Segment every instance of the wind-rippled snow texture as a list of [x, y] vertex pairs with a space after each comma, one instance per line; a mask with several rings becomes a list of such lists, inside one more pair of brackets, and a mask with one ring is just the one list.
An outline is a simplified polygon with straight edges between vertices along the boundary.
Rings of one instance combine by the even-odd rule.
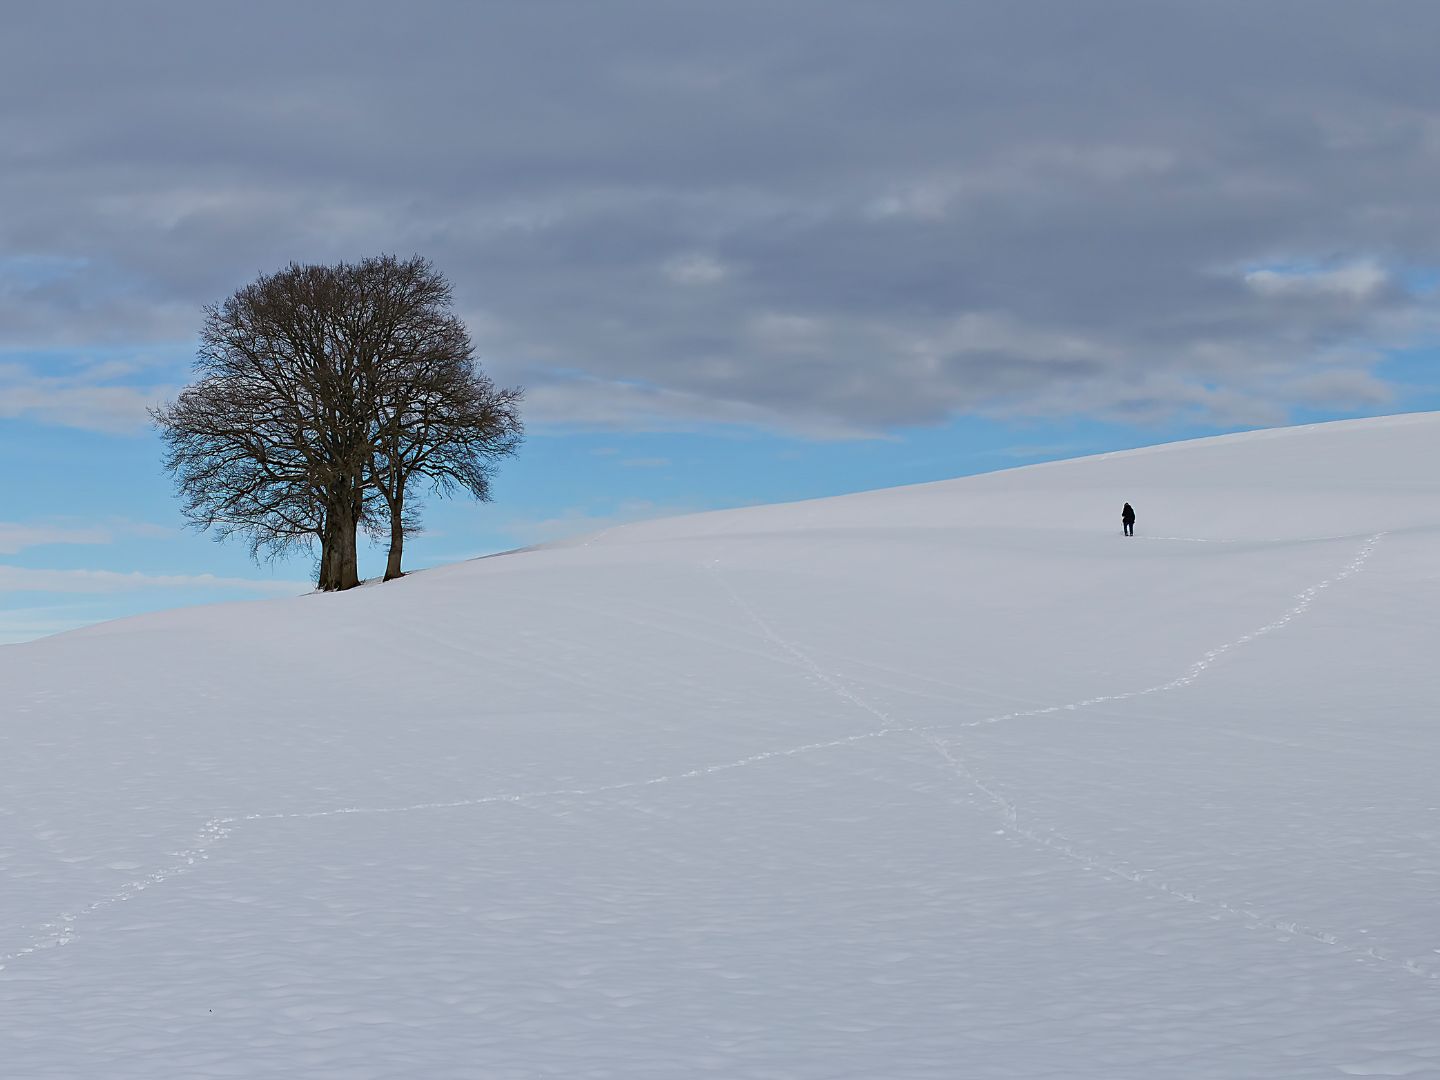
[[[1431, 773], [1436, 517], [1420, 452], [1440, 441], [1434, 418], [1231, 439], [912, 489], [616, 529], [590, 543], [447, 568], [354, 594], [169, 614], [0, 651], [9, 709], [0, 813], [0, 1057], [17, 1076], [838, 1077], [1277, 1077], [1440, 1074], [1440, 1036], [1433, 1029], [1440, 942], [1432, 921], [1440, 860]], [[1105, 518], [1128, 497], [1141, 511], [1141, 535], [1126, 541]], [[394, 677], [369, 677], [365, 658], [385, 652]]]

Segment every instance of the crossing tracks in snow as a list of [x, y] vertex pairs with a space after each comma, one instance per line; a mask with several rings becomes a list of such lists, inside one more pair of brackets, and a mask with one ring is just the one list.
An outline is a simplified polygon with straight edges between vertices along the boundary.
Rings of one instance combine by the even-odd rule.
[[[1177, 900], [1206, 907], [1223, 916], [1241, 920], [1246, 926], [1303, 938], [1370, 961], [1375, 961], [1428, 981], [1440, 980], [1440, 970], [1418, 959], [1365, 944], [1330, 930], [1306, 924], [1302, 920], [1263, 915], [1241, 904], [1210, 898], [1163, 880], [1156, 873], [1127, 865], [1122, 859], [1094, 852], [1056, 831], [1023, 822], [1017, 805], [975, 774], [957, 753], [958, 738], [943, 739], [935, 734], [940, 726], [904, 725], [826, 672], [802, 647], [778, 634], [722, 577], [728, 595], [765, 636], [838, 697], [882, 721], [883, 728], [812, 747], [829, 749], [865, 739], [875, 739], [894, 734], [921, 734], [950, 770], [989, 800], [1007, 829], [1030, 843], [1092, 870], [1151, 889]], [[1140, 689], [1096, 696], [1075, 702], [1016, 711], [952, 725], [956, 728], [971, 728], [1069, 712], [1179, 690], [1192, 685], [1226, 655], [1282, 629], [1308, 612], [1325, 591], [1361, 572], [1386, 534], [1369, 535], [1350, 561], [1335, 574], [1297, 593], [1294, 604], [1276, 619], [1208, 651], [1173, 680]], [[718, 572], [719, 563], [711, 562], [710, 569]]]
[[129, 882], [86, 905], [64, 913], [45, 923], [28, 943], [0, 956], [0, 968], [76, 939], [79, 924], [101, 910], [130, 901], [203, 863], [214, 848], [246, 825], [269, 821], [299, 822], [353, 815], [386, 815], [431, 812], [563, 798], [592, 798], [709, 776], [765, 762], [810, 754], [896, 735], [919, 735], [935, 748], [950, 769], [990, 800], [1010, 829], [1032, 843], [1098, 871], [1145, 886], [1186, 902], [1205, 905], [1254, 925], [1310, 939], [1432, 979], [1440, 975], [1414, 960], [1355, 945], [1335, 934], [1294, 921], [1266, 919], [1241, 906], [1207, 899], [1124, 865], [1122, 861], [1090, 854], [1062, 835], [1021, 823], [1019, 809], [969, 770], [955, 750], [954, 734], [948, 742], [937, 733], [1082, 710], [1095, 706], [1174, 691], [1193, 684], [1227, 654], [1287, 626], [1308, 611], [1326, 590], [1363, 570], [1385, 533], [1370, 536], [1346, 565], [1334, 575], [1302, 591], [1280, 617], [1208, 651], [1176, 678], [1153, 686], [949, 724], [909, 725], [866, 699], [820, 665], [804, 648], [779, 633], [731, 584], [717, 560], [705, 565], [734, 605], [784, 660], [803, 672], [833, 696], [876, 720], [877, 727], [845, 736], [761, 751], [739, 758], [672, 773], [610, 784], [486, 794], [471, 798], [390, 806], [346, 806], [314, 811], [255, 813], [215, 817], [203, 823], [190, 847], [175, 853], [170, 863]]

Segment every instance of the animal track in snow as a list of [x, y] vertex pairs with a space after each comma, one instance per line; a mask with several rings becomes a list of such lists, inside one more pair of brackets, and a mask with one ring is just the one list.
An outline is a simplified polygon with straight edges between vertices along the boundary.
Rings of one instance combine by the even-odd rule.
[[[1325, 590], [1351, 577], [1362, 569], [1385, 534], [1380, 532], [1369, 537], [1351, 561], [1332, 577], [1311, 586], [1296, 595], [1296, 603], [1277, 619], [1207, 652], [1181, 675], [1170, 681], [1141, 689], [1106, 695], [1099, 695], [1077, 702], [1007, 713], [954, 725], [963, 728], [985, 726], [1009, 721], [1082, 710], [1089, 707], [1173, 691], [1193, 684], [1224, 655], [1283, 628], [1306, 612]], [[936, 725], [919, 730], [938, 730]]]
[[986, 797], [999, 811], [1008, 831], [1037, 846], [1051, 851], [1090, 870], [1150, 888], [1180, 901], [1212, 909], [1219, 914], [1243, 921], [1248, 927], [1269, 929], [1292, 936], [1305, 938], [1363, 959], [1374, 960], [1429, 981], [1440, 980], [1440, 971], [1414, 959], [1369, 946], [1360, 945], [1335, 932], [1294, 920], [1265, 916], [1251, 909], [1207, 897], [1167, 883], [1157, 872], [1133, 868], [1117, 857], [1105, 857], [1079, 847], [1061, 832], [1044, 827], [1030, 826], [1021, 821], [1018, 806], [980, 779], [941, 739], [930, 737], [929, 741], [951, 770]]
[[[880, 721], [881, 727], [837, 738], [759, 752], [737, 759], [671, 774], [586, 788], [558, 788], [386, 807], [351, 806], [314, 811], [254, 813], [211, 818], [199, 829], [191, 846], [175, 853], [172, 863], [127, 883], [102, 898], [50, 920], [28, 944], [0, 956], [0, 970], [18, 960], [50, 948], [66, 945], [74, 939], [76, 924], [106, 908], [134, 899], [148, 890], [185, 873], [209, 857], [210, 851], [244, 823], [264, 821], [299, 821], [351, 815], [401, 814], [555, 798], [584, 798], [709, 776], [768, 761], [833, 749], [894, 734], [930, 734], [940, 726], [899, 725], [893, 717], [861, 697], [820, 666], [809, 654], [779, 634], [735, 591], [713, 561], [709, 565], [735, 605], [751, 619], [766, 639], [837, 697]], [[1280, 618], [1206, 653], [1178, 677], [1166, 683], [1134, 691], [1093, 697], [1079, 702], [1006, 713], [957, 725], [964, 728], [1059, 713], [1168, 691], [1191, 685], [1224, 654], [1287, 625], [1308, 610], [1324, 590], [1360, 571], [1385, 533], [1371, 535], [1354, 558], [1336, 575], [1304, 590]], [[1409, 961], [1399, 961], [1371, 950], [1358, 950], [1331, 940], [1330, 935], [1294, 924], [1266, 924], [1391, 963], [1428, 978], [1439, 977]], [[969, 781], [999, 805], [1009, 819], [1019, 820], [1014, 807], [966, 772]], [[1192, 902], [1202, 902], [1182, 892], [1145, 879], [1145, 883]], [[1106, 871], [1136, 881], [1132, 871], [1117, 867]], [[1059, 844], [1028, 837], [1031, 841], [1066, 853]], [[1232, 908], [1233, 913], [1250, 919], [1251, 913]]]
[[[734, 602], [758, 625], [765, 635], [840, 697], [880, 719], [887, 727], [832, 743], [816, 744], [815, 749], [896, 733], [922, 733], [954, 772], [982, 794], [999, 810], [1008, 830], [1033, 844], [1054, 852], [1091, 870], [1153, 889], [1181, 901], [1209, 908], [1222, 915], [1244, 921], [1248, 925], [1305, 938], [1360, 958], [1378, 961], [1429, 981], [1440, 980], [1440, 972], [1419, 961], [1348, 941], [1337, 933], [1293, 920], [1269, 917], [1222, 900], [1213, 900], [1162, 881], [1155, 872], [1135, 869], [1114, 858], [1104, 858], [1083, 850], [1060, 832], [1022, 824], [1017, 806], [971, 771], [944, 741], [930, 734], [936, 727], [900, 727], [888, 716], [829, 675], [801, 648], [779, 635], [722, 579]], [[1165, 683], [1126, 693], [1096, 696], [1080, 702], [1013, 712], [958, 725], [972, 727], [1069, 711], [1176, 690], [1193, 684], [1224, 655], [1284, 627], [1305, 613], [1325, 590], [1363, 570], [1385, 533], [1369, 536], [1354, 557], [1337, 574], [1297, 593], [1294, 605], [1278, 618], [1206, 653], [1181, 675]]]

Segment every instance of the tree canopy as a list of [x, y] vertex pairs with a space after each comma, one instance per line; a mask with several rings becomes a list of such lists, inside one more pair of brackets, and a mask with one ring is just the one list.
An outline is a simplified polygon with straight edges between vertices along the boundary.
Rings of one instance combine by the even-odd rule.
[[419, 528], [418, 495], [423, 488], [444, 496], [460, 491], [487, 501], [497, 459], [515, 453], [522, 436], [519, 389], [498, 387], [478, 366], [467, 329], [452, 310], [452, 287], [427, 259], [383, 256], [332, 266], [292, 265], [248, 284], [221, 303], [206, 307], [195, 368], [197, 380], [151, 415], [166, 445], [165, 467], [174, 475], [186, 519], [220, 537], [244, 536], [254, 557], [319, 543], [318, 587], [343, 590], [359, 583], [356, 535], [359, 527], [390, 540], [385, 578], [400, 576], [404, 537]]

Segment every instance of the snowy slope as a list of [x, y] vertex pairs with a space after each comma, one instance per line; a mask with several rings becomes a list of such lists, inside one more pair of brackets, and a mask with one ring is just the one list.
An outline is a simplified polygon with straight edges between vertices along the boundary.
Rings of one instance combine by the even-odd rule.
[[[350, 593], [177, 611], [0, 649], [0, 1072], [6, 1078], [915, 1078], [1267, 1078], [1440, 1075], [1440, 619], [1440, 414], [1234, 436], [891, 491], [626, 526], [573, 544], [471, 562]], [[1120, 536], [1119, 507], [1128, 499], [1140, 513], [1136, 538]]]

